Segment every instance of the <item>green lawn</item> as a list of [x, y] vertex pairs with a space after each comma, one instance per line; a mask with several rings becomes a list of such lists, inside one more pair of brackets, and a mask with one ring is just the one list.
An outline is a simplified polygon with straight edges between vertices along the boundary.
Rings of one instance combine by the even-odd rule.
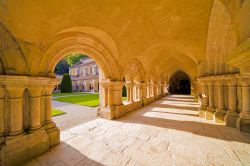
[[[77, 93], [67, 93], [69, 94], [64, 93], [64, 95], [63, 94], [61, 95], [57, 94], [55, 95], [59, 96], [58, 98], [53, 99], [53, 100], [61, 102], [65, 102], [75, 104], [86, 106], [94, 107], [99, 106], [99, 94], [86, 94], [86, 92], [83, 96], [82, 94], [84, 93], [75, 92]], [[69, 95], [73, 95], [76, 94], [80, 94], [76, 96], [71, 96]], [[126, 97], [121, 98], [124, 100], [126, 100]], [[64, 96], [66, 97], [60, 97], [60, 96]]]
[[53, 99], [53, 100], [62, 102], [66, 102], [74, 104], [77, 104], [85, 106], [95, 107], [99, 105], [99, 94], [86, 94], [82, 95], [80, 94], [77, 96], [73, 96], [61, 97]]
[[82, 95], [86, 94], [82, 92], [77, 92], [67, 93], [53, 92], [52, 96], [53, 94], [53, 98], [54, 97], [66, 96], [71, 95]]
[[52, 112], [52, 116], [56, 116], [61, 115], [66, 113], [61, 111], [57, 109], [54, 109], [53, 107]]

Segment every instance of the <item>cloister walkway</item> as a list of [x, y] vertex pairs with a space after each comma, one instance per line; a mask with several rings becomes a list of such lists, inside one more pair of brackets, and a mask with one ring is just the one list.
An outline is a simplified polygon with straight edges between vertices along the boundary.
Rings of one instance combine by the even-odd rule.
[[61, 144], [53, 148], [48, 152], [33, 160], [25, 165], [38, 165], [54, 166], [75, 165], [79, 166], [84, 165], [137, 165], [226, 165], [250, 165], [250, 134], [245, 133], [233, 128], [229, 128], [221, 125], [215, 124], [211, 121], [198, 118], [198, 106], [190, 96], [171, 95], [158, 100], [127, 115], [117, 120], [109, 120], [98, 118], [70, 129], [61, 132]]

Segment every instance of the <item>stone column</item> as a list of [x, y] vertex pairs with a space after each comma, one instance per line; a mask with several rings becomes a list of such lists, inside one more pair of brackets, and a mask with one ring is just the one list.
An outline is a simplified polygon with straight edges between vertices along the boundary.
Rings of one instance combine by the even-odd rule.
[[30, 118], [30, 129], [33, 130], [39, 129], [41, 126], [41, 110], [40, 112], [41, 104], [41, 88], [30, 88], [28, 89], [29, 93], [29, 102]]
[[199, 83], [201, 87], [201, 97], [200, 95], [201, 99], [201, 107], [199, 113], [199, 117], [201, 118], [205, 118], [205, 114], [208, 106], [208, 88], [207, 84], [203, 83]]
[[141, 100], [141, 83], [136, 83], [135, 87], [136, 85], [136, 100]]
[[9, 124], [9, 134], [11, 137], [14, 136], [25, 134], [23, 132], [23, 102], [24, 88], [22, 87], [7, 87], [8, 96], [9, 104], [9, 113], [10, 117]]
[[[51, 116], [52, 108], [52, 93], [54, 86], [55, 85], [49, 85], [42, 89], [43, 100], [44, 102], [44, 110], [43, 110], [45, 118], [44, 119], [44, 127], [46, 131], [49, 136], [49, 146], [51, 147], [60, 143], [60, 131], [56, 126], [56, 125], [52, 120]], [[36, 121], [37, 120], [34, 120], [34, 124]], [[37, 110], [36, 113], [37, 115]]]
[[155, 98], [157, 99], [158, 97], [158, 84], [153, 84], [153, 86], [154, 92], [153, 90]]
[[1, 145], [4, 140], [5, 128], [5, 89], [2, 87], [0, 87], [0, 143]]
[[130, 89], [130, 85], [126, 83], [125, 86], [126, 86], [127, 96], [127, 101], [131, 101], [131, 98], [130, 94], [131, 90]]
[[238, 117], [238, 113], [236, 111], [237, 106], [236, 108], [237, 97], [236, 99], [237, 95], [236, 86], [237, 85], [236, 80], [229, 80], [225, 83], [227, 83], [228, 93], [229, 91], [228, 98], [228, 109], [226, 114], [225, 119], [226, 126], [232, 127], [236, 127], [236, 121]]
[[[122, 90], [124, 83], [121, 81], [115, 81], [105, 80], [101, 82], [100, 81], [101, 86], [108, 90], [108, 105], [100, 105], [100, 116], [107, 119], [113, 119], [118, 118], [124, 114], [124, 106], [122, 102]], [[104, 97], [106, 96], [105, 94]]]
[[133, 88], [133, 83], [131, 82], [126, 82], [127, 94], [127, 100], [130, 102], [134, 102], [134, 96], [133, 93], [134, 95]]
[[215, 111], [214, 102], [214, 86], [213, 82], [209, 82], [208, 85], [209, 94], [208, 96], [209, 100], [209, 104], [207, 108], [206, 115], [206, 119], [209, 120], [213, 120], [213, 115]]
[[147, 88], [148, 84], [146, 83], [141, 83], [141, 93], [142, 99], [145, 98], [147, 98]]
[[242, 95], [242, 109], [240, 114], [237, 120], [237, 128], [241, 130], [242, 131], [250, 133], [250, 79], [241, 79], [241, 83]]
[[223, 80], [220, 80], [216, 82], [217, 90], [217, 105], [216, 112], [214, 114], [214, 120], [216, 123], [220, 123], [223, 124], [224, 122], [224, 118], [226, 111], [225, 112], [225, 108], [224, 104], [225, 106], [224, 91], [224, 85]]

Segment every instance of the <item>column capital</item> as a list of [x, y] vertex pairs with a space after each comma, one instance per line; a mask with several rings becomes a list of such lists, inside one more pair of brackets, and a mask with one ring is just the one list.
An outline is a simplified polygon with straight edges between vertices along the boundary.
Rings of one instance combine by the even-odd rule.
[[238, 80], [238, 82], [240, 86], [245, 87], [250, 86], [250, 77], [240, 77]]
[[24, 89], [26, 88], [22, 87], [17, 87], [11, 86], [7, 86], [6, 89], [10, 98], [14, 99], [18, 99], [23, 97]]
[[224, 84], [224, 80], [217, 80], [215, 83], [216, 86], [220, 87], [224, 86], [225, 82]]
[[225, 80], [225, 84], [230, 87], [236, 87], [237, 83], [237, 80], [235, 79], [227, 79], [229, 80]]
[[30, 87], [29, 89], [28, 87], [29, 96], [32, 97], [40, 97], [41, 96], [42, 88], [43, 87]]
[[52, 95], [52, 94], [54, 87], [55, 86], [46, 86], [48, 87], [43, 87], [41, 90], [42, 95], [48, 96]]
[[124, 82], [122, 81], [114, 81], [106, 80], [102, 80], [99, 82], [101, 86], [105, 89], [114, 90], [119, 90], [123, 88], [124, 84]]
[[5, 91], [4, 87], [0, 87], [0, 99], [3, 99], [5, 96]]

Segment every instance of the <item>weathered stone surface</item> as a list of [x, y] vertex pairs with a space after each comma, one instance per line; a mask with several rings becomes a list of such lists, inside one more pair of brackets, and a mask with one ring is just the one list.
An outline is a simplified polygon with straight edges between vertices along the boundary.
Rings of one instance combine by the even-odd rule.
[[[198, 117], [198, 104], [191, 102], [193, 98], [186, 96], [168, 96], [128, 114], [119, 120], [113, 121], [101, 119], [98, 118], [70, 129], [62, 132], [62, 135], [70, 135], [68, 134], [79, 129], [78, 132], [74, 132], [75, 136], [65, 140], [59, 145], [53, 148], [47, 153], [27, 163], [27, 165], [43, 165], [40, 163], [46, 163], [46, 165], [60, 164], [71, 165], [160, 165], [196, 165], [250, 165], [250, 134], [242, 132], [234, 128], [230, 128], [216, 124], [212, 121], [205, 120]], [[84, 132], [79, 132], [81, 129]]]

